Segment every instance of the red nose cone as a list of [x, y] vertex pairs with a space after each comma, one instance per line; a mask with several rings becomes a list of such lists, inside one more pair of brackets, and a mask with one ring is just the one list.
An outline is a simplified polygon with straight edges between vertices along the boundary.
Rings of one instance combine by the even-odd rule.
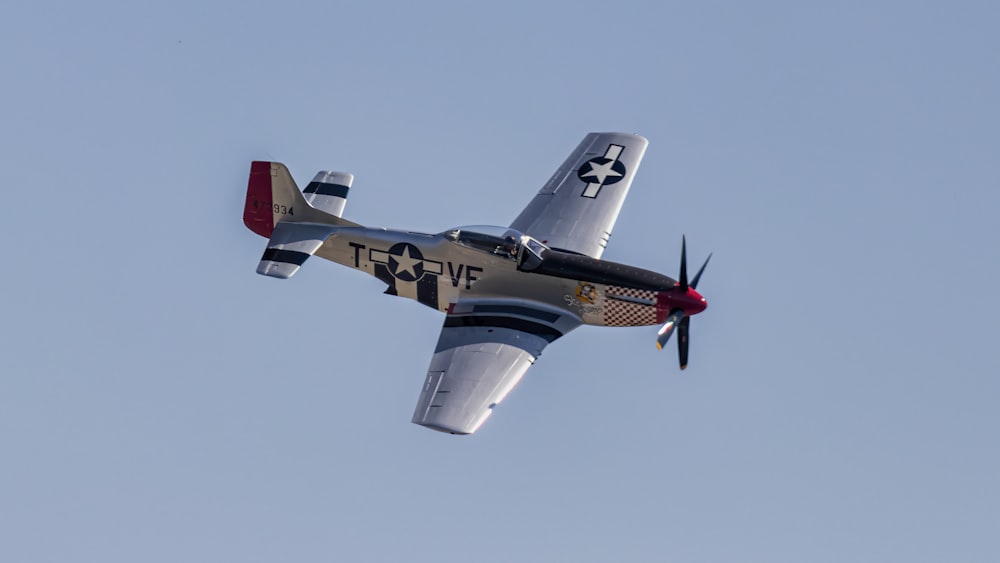
[[690, 302], [690, 308], [685, 308], [685, 315], [691, 315], [699, 313], [703, 311], [707, 308], [707, 302], [705, 298], [693, 288], [689, 288], [686, 296], [685, 297], [688, 302]]
[[705, 298], [693, 288], [688, 288], [686, 292], [682, 292], [679, 286], [672, 289], [657, 293], [657, 322], [663, 322], [672, 310], [680, 309], [684, 311], [685, 316], [690, 316], [704, 311], [707, 307], [707, 302]]

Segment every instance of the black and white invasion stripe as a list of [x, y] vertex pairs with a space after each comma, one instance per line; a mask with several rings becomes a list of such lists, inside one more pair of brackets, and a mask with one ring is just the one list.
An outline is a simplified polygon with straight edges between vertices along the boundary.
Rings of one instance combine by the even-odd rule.
[[307, 186], [304, 191], [304, 196], [307, 202], [313, 207], [340, 218], [346, 205], [346, 199], [353, 180], [353, 175], [348, 173], [329, 171], [320, 171]]

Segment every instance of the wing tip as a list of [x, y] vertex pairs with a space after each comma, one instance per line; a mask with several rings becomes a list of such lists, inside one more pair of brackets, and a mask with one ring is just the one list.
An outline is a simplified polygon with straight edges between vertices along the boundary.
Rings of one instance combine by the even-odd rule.
[[597, 131], [589, 133], [589, 136], [599, 137], [600, 136], [619, 136], [631, 138], [642, 142], [648, 144], [648, 139], [642, 135], [636, 132], [614, 131]]
[[464, 436], [470, 435], [475, 431], [466, 431], [455, 428], [452, 428], [428, 422], [421, 422], [414, 419], [413, 423], [438, 432], [454, 435]]

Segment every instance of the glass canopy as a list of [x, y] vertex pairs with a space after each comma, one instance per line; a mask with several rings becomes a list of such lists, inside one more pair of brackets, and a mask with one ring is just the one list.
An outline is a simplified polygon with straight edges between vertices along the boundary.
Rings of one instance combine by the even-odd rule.
[[444, 232], [443, 236], [449, 240], [483, 251], [516, 260], [524, 244], [537, 255], [545, 247], [530, 237], [514, 229], [506, 227], [475, 225], [458, 227]]

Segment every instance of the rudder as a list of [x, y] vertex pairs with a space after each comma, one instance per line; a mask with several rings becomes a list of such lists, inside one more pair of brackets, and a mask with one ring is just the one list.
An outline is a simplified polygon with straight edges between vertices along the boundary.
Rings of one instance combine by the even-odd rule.
[[252, 231], [264, 237], [270, 238], [276, 224], [284, 220], [296, 220], [296, 213], [306, 216], [309, 206], [297, 187], [288, 170], [283, 164], [275, 162], [253, 161], [250, 170], [244, 214], [244, 223]]

